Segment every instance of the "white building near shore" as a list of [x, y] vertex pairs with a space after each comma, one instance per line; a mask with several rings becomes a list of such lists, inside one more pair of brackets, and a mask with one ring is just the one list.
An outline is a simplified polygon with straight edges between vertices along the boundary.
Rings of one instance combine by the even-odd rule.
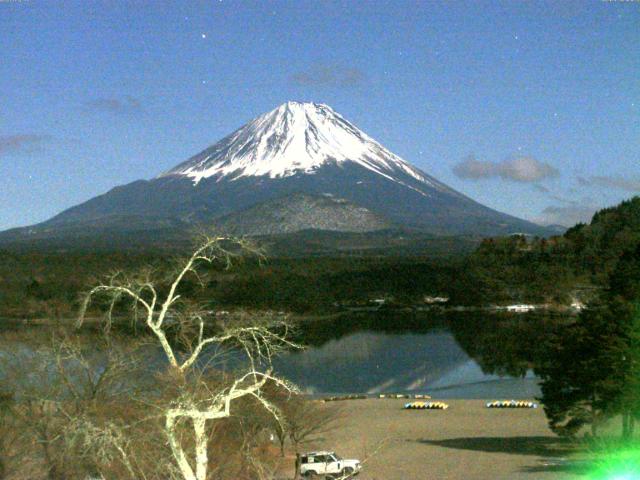
[[509, 305], [504, 308], [509, 312], [520, 313], [524, 313], [535, 310], [536, 306], [535, 305], [527, 304], [516, 304], [512, 305]]

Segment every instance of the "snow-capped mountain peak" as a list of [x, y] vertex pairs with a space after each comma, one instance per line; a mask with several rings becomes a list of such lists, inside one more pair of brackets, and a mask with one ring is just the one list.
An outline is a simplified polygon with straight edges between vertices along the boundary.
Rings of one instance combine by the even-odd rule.
[[327, 163], [342, 164], [346, 162], [352, 162], [396, 182], [408, 186], [400, 178], [406, 175], [439, 190], [451, 190], [444, 185], [421, 172], [371, 138], [325, 104], [294, 102], [290, 101], [256, 118], [209, 148], [161, 176], [186, 176], [192, 178], [195, 184], [209, 177], [231, 180], [253, 176], [266, 176], [270, 178], [282, 178], [301, 173], [312, 174]]
[[[410, 229], [409, 239], [418, 231], [433, 235], [499, 235], [521, 232], [546, 235], [547, 230], [520, 219], [492, 210], [459, 193], [395, 155], [324, 104], [289, 102], [256, 118], [219, 142], [157, 178], [137, 181], [116, 187], [104, 194], [64, 211], [42, 224], [5, 235], [5, 242], [21, 237], [32, 243], [35, 234], [57, 240], [90, 231], [102, 240], [105, 231], [113, 232], [114, 242], [121, 242], [123, 234], [155, 239], [160, 231], [179, 236], [184, 235], [196, 225], [235, 235], [279, 235], [312, 230], [351, 232], [387, 231], [376, 241], [383, 241], [384, 248], [405, 245], [405, 236], [393, 237], [397, 230]], [[379, 244], [354, 237], [358, 250]], [[334, 245], [342, 251], [345, 245], [341, 240]], [[322, 240], [320, 250], [328, 248]]]

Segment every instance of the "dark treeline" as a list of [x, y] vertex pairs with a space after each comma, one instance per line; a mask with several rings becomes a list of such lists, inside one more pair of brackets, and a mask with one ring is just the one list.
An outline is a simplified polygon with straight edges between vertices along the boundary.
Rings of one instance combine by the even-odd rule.
[[[376, 299], [385, 298], [388, 305], [406, 306], [423, 303], [425, 296], [447, 296], [453, 305], [485, 305], [517, 302], [567, 304], [574, 298], [589, 299], [597, 289], [605, 286], [620, 257], [640, 244], [640, 196], [596, 213], [590, 225], [578, 224], [562, 235], [546, 239], [516, 236], [484, 240], [473, 253], [450, 256], [381, 256], [290, 258], [270, 258], [262, 263], [250, 258], [238, 263], [231, 270], [210, 267], [204, 290], [198, 290], [198, 300], [215, 309], [247, 308], [254, 309], [273, 309], [299, 313], [328, 313], [347, 306], [364, 306]], [[137, 252], [0, 252], [0, 317], [62, 317], [76, 314], [79, 294], [97, 278], [115, 270], [135, 270], [144, 265], [156, 265], [158, 269], [166, 268], [168, 253], [163, 251]]]
[[577, 224], [562, 235], [547, 239], [515, 236], [484, 240], [480, 245], [463, 263], [463, 273], [454, 289], [453, 299], [460, 303], [503, 303], [511, 301], [566, 303], [573, 297], [593, 298], [593, 291], [605, 287], [611, 273], [624, 253], [635, 250], [640, 243], [640, 197], [636, 197], [617, 206], [601, 210], [595, 214], [590, 224]]
[[[197, 295], [197, 300], [213, 309], [243, 308], [280, 310], [299, 313], [308, 313], [334, 311], [337, 304], [365, 304], [372, 299], [382, 297], [395, 299], [398, 303], [413, 303], [421, 300], [424, 295], [445, 294], [459, 270], [459, 262], [408, 257], [320, 258], [285, 259], [271, 258], [264, 263], [251, 258], [244, 259], [228, 270], [218, 267], [210, 267], [206, 273], [204, 290], [197, 288], [196, 279], [189, 279], [183, 288]], [[79, 295], [99, 278], [116, 270], [135, 271], [146, 265], [154, 265], [160, 270], [167, 268], [165, 256], [161, 252], [143, 253], [22, 253], [0, 252], [0, 317], [66, 317], [75, 315], [79, 306]]]
[[120, 269], [135, 270], [145, 265], [158, 262], [159, 256], [153, 253], [134, 253], [42, 252], [22, 252], [0, 251], [0, 317], [50, 317], [54, 318], [75, 316], [79, 307], [80, 294], [94, 283], [96, 279], [111, 271]]

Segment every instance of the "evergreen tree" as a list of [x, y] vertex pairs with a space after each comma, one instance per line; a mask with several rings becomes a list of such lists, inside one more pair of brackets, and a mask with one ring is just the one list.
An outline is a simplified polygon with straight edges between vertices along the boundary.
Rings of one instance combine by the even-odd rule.
[[640, 246], [634, 250], [623, 255], [609, 278], [609, 288], [599, 299], [582, 312], [575, 323], [562, 329], [549, 348], [549, 358], [536, 370], [542, 379], [542, 400], [551, 428], [560, 434], [573, 435], [584, 426], [590, 424], [593, 436], [597, 434], [597, 426], [604, 419], [621, 414], [623, 425], [623, 437], [630, 438], [633, 434], [634, 422], [640, 415]]
[[612, 345], [620, 340], [621, 333], [613, 320], [615, 315], [606, 304], [597, 302], [585, 309], [575, 323], [559, 330], [559, 334], [550, 342], [549, 353], [546, 361], [535, 370], [541, 378], [542, 401], [551, 429], [559, 434], [571, 436], [578, 432], [583, 426], [590, 425], [592, 435], [597, 435], [598, 425], [611, 414], [611, 394], [618, 388], [620, 380], [616, 377], [620, 370], [623, 357], [614, 358]]
[[620, 389], [617, 396], [618, 409], [622, 416], [623, 428], [623, 437], [632, 438], [635, 420], [640, 418], [640, 246], [634, 250], [626, 253], [621, 258], [611, 276], [609, 283], [610, 287], [608, 292], [609, 300], [612, 304], [620, 304], [624, 306], [618, 319], [624, 326], [624, 336], [621, 348], [615, 353], [624, 359], [620, 374], [622, 378]]

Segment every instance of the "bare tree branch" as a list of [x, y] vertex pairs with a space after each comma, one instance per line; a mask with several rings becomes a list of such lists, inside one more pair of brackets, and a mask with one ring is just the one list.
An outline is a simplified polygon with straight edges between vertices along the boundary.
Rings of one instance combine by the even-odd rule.
[[[294, 386], [274, 375], [271, 367], [274, 356], [283, 350], [299, 347], [288, 339], [289, 326], [282, 321], [259, 324], [221, 326], [221, 331], [214, 335], [207, 335], [205, 322], [211, 314], [186, 307], [180, 293], [180, 286], [188, 275], [193, 276], [201, 286], [203, 282], [198, 267], [220, 261], [229, 269], [233, 259], [248, 251], [262, 258], [261, 252], [245, 240], [214, 236], [205, 238], [192, 254], [177, 267], [170, 281], [166, 295], [160, 295], [158, 285], [151, 278], [149, 270], [135, 276], [128, 276], [120, 272], [113, 274], [106, 283], [92, 288], [84, 298], [78, 322], [81, 327], [92, 299], [99, 296], [108, 299], [106, 322], [110, 327], [117, 303], [126, 298], [133, 302], [134, 312], [139, 306], [144, 312], [144, 322], [157, 340], [182, 385], [191, 387], [178, 389], [176, 395], [163, 410], [164, 428], [173, 457], [183, 480], [206, 480], [210, 462], [207, 441], [207, 422], [230, 417], [233, 403], [244, 397], [252, 398], [280, 424], [284, 424], [284, 418], [278, 407], [262, 394], [264, 387], [269, 384], [289, 393], [296, 391]], [[220, 345], [229, 344], [243, 351], [249, 363], [249, 370], [234, 380], [230, 386], [211, 391], [205, 382], [200, 382], [195, 368], [206, 346], [215, 344]], [[190, 351], [185, 357], [168, 340], [166, 328], [177, 321], [186, 338], [190, 327], [194, 337], [185, 339]], [[125, 463], [123, 443], [112, 425], [104, 428], [96, 438], [108, 438]], [[191, 423], [194, 445], [184, 441], [179, 430]], [[180, 299], [182, 311], [174, 311]], [[134, 471], [130, 460], [126, 470]], [[192, 447], [194, 451], [188, 456], [187, 449]]]

